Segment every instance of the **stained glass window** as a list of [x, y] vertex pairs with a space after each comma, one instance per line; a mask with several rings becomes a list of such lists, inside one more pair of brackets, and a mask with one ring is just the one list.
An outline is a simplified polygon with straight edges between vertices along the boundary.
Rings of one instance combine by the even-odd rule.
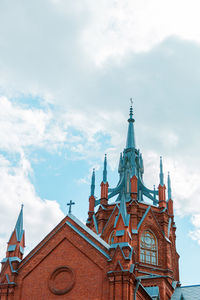
[[157, 241], [155, 237], [151, 231], [145, 230], [142, 234], [141, 238], [140, 247], [140, 261], [144, 263], [150, 264], [157, 265]]

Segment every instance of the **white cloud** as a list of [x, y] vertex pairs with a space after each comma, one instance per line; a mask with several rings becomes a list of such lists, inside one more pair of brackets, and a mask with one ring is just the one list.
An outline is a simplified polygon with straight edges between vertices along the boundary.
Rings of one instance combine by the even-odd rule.
[[[4, 1], [0, 3], [0, 86], [3, 94], [12, 97], [0, 98], [0, 148], [7, 152], [20, 152], [22, 165], [18, 165], [16, 171], [3, 156], [0, 159], [6, 180], [15, 182], [19, 185], [25, 184], [33, 202], [37, 199], [38, 203], [42, 203], [35, 193], [34, 188], [29, 181], [25, 171], [30, 175], [31, 169], [29, 161], [22, 158], [27, 148], [42, 147], [52, 150], [64, 145], [74, 153], [74, 158], [83, 158], [94, 161], [103, 157], [103, 151], [107, 152], [112, 168], [117, 166], [119, 153], [124, 147], [127, 124], [125, 120], [129, 97], [133, 95], [135, 99], [137, 145], [148, 150], [147, 157], [144, 152], [146, 178], [151, 178], [160, 155], [168, 157], [168, 163], [172, 176], [175, 204], [178, 213], [198, 215], [199, 210], [193, 199], [198, 199], [199, 185], [199, 116], [199, 46], [185, 41], [189, 40], [199, 43], [200, 39], [199, 13], [199, 1], [195, 0], [188, 1], [140, 0], [111, 1], [103, 0], [97, 4], [94, 0], [76, 1], [49, 0], [35, 1], [21, 1]], [[52, 103], [55, 107], [46, 109], [24, 107], [11, 101], [13, 95], [20, 98], [21, 94], [41, 97], [43, 104]], [[97, 135], [108, 136], [109, 142], [105, 145]], [[47, 202], [43, 207], [49, 207], [53, 202]], [[148, 181], [151, 186], [157, 181], [156, 177], [154, 182]], [[177, 38], [165, 40], [172, 35]], [[78, 130], [77, 135], [72, 130]]]
[[91, 12], [91, 22], [90, 26], [86, 27], [84, 31], [84, 39], [85, 45], [90, 54], [98, 64], [103, 62], [108, 58], [112, 57], [117, 58], [126, 54], [132, 50], [137, 52], [150, 50], [154, 46], [170, 36], [177, 36], [184, 39], [200, 42], [200, 29], [199, 13], [200, 5], [198, 0], [193, 0], [189, 2], [188, 0], [179, 0], [173, 1], [155, 0], [151, 1], [145, 0], [124, 0], [126, 1], [114, 0], [110, 1], [104, 0], [97, 6], [94, 1], [88, 0], [87, 2]]
[[[191, 238], [198, 241], [200, 245], [200, 184], [200, 173], [199, 168], [194, 168], [194, 165], [190, 165], [191, 161], [187, 158], [184, 162], [182, 157], [177, 158], [168, 157], [164, 157], [163, 161], [165, 177], [164, 177], [166, 186], [167, 188], [167, 174], [169, 170], [170, 172], [172, 191], [172, 196], [174, 204], [175, 215], [184, 216], [191, 216], [191, 222], [194, 228], [190, 233]], [[154, 184], [158, 187], [159, 181], [159, 154], [155, 152], [150, 152], [146, 151], [144, 156], [146, 164], [145, 165], [145, 182], [149, 188], [152, 188]], [[167, 195], [167, 189], [166, 191], [166, 197]]]
[[1, 221], [0, 236], [0, 245], [1, 243], [0, 254], [1, 258], [5, 256], [6, 244], [15, 225], [20, 209], [21, 204], [24, 203], [24, 227], [26, 231], [26, 244], [27, 246], [26, 253], [30, 251], [35, 246], [64, 216], [57, 202], [55, 201], [51, 201], [39, 198], [36, 193], [34, 187], [29, 178], [31, 170], [30, 164], [25, 157], [21, 157], [20, 162], [17, 166], [13, 166], [2, 156], [0, 156], [0, 186], [1, 202], [0, 217]]
[[191, 231], [190, 230], [190, 235], [193, 240], [197, 240], [200, 246], [200, 212], [199, 214], [195, 214], [193, 215], [191, 220], [193, 225], [194, 225], [195, 230]]
[[56, 122], [52, 113], [50, 110], [45, 111], [45, 110], [33, 108], [25, 108], [21, 105], [18, 104], [14, 104], [5, 97], [0, 97], [0, 149], [5, 150], [9, 152], [21, 152], [25, 148], [30, 146], [35, 147], [40, 147], [55, 148], [66, 141], [66, 134], [64, 130], [61, 125]]

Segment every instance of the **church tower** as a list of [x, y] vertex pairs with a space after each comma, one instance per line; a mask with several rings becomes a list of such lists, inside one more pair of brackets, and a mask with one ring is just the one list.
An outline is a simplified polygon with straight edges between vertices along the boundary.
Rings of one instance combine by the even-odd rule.
[[37, 299], [68, 300], [163, 300], [175, 299], [179, 300], [184, 299], [183, 294], [185, 290], [180, 287], [179, 278], [179, 256], [176, 250], [176, 228], [174, 220], [173, 201], [170, 176], [168, 172], [167, 185], [164, 176], [162, 156], [160, 159], [160, 165], [159, 184], [157, 188], [150, 189], [146, 187], [143, 179], [144, 169], [142, 154], [136, 146], [134, 128], [133, 109], [131, 105], [128, 123], [128, 131], [125, 149], [120, 155], [118, 168], [119, 180], [115, 187], [109, 186], [107, 167], [107, 158], [105, 154], [102, 180], [100, 184], [101, 188], [100, 198], [95, 197], [95, 172], [93, 168], [89, 201], [88, 219], [86, 225], [73, 215], [71, 207], [74, 203], [71, 199], [69, 206], [69, 212], [51, 232], [23, 258], [25, 243], [23, 224], [23, 206], [22, 206], [14, 229], [8, 242], [6, 254], [3, 260], [0, 275], [0, 300], [33, 300]]
[[104, 162], [103, 179], [101, 183], [101, 195], [99, 199], [95, 197], [95, 172], [93, 169], [91, 188], [91, 193], [89, 199], [89, 209], [88, 213], [87, 226], [91, 229], [110, 245], [110, 255], [111, 259], [108, 263], [108, 270], [107, 274], [109, 282], [109, 289], [110, 299], [136, 299], [136, 295], [141, 287], [148, 293], [140, 299], [149, 299], [148, 295], [153, 299], [159, 299], [166, 300], [170, 299], [174, 291], [175, 287], [179, 285], [179, 256], [176, 250], [176, 226], [174, 220], [173, 202], [172, 198], [170, 176], [168, 172], [167, 187], [167, 198], [166, 195], [166, 188], [164, 178], [162, 157], [160, 157], [160, 166], [159, 183], [158, 188], [148, 189], [143, 180], [144, 168], [142, 155], [140, 151], [136, 146], [134, 128], [133, 109], [131, 105], [128, 123], [128, 130], [125, 150], [120, 155], [118, 171], [119, 175], [119, 180], [115, 188], [110, 188], [107, 179], [107, 157], [105, 156]]
[[[24, 251], [25, 245], [25, 235], [23, 227], [23, 206], [22, 204], [21, 208], [15, 227], [12, 233], [8, 242], [6, 254], [6, 256], [1, 262], [2, 266], [0, 274], [1, 291], [0, 295], [0, 299], [4, 300], [4, 295], [13, 294], [14, 289], [15, 285], [15, 279], [17, 275], [17, 270], [19, 265], [23, 258]], [[5, 295], [5, 299], [7, 299], [6, 297]]]

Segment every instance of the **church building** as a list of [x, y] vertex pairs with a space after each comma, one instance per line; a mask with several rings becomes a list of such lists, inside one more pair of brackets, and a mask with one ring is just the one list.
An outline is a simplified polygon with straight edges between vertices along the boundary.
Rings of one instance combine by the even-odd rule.
[[166, 186], [164, 178], [162, 156], [160, 160], [159, 186], [152, 189], [147, 188], [143, 180], [144, 169], [142, 155], [135, 142], [133, 109], [131, 105], [129, 117], [127, 139], [125, 148], [120, 155], [118, 168], [119, 180], [115, 187], [110, 187], [107, 178], [107, 157], [105, 155], [100, 197], [96, 197], [95, 190], [95, 170], [93, 170], [89, 200], [88, 218], [85, 225], [71, 213], [72, 200], [69, 204], [69, 213], [28, 255], [23, 258], [25, 243], [25, 238], [23, 224], [23, 205], [15, 227], [8, 242], [7, 251], [1, 262], [0, 283], [0, 300], [124, 300], [149, 300], [154, 299], [166, 300], [173, 299], [177, 300], [200, 299], [200, 286], [186, 287], [181, 287], [179, 280], [179, 255], [176, 249], [176, 227], [174, 219], [174, 213], [170, 179], [169, 173]]

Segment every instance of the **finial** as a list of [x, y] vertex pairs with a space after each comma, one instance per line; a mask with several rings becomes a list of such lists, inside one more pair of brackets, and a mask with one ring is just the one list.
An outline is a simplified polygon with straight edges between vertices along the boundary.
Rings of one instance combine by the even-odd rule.
[[94, 196], [95, 186], [95, 168], [93, 168], [92, 176], [91, 183], [91, 196]]
[[104, 163], [103, 178], [103, 182], [106, 183], [107, 181], [107, 154], [105, 154]]
[[172, 198], [171, 191], [171, 185], [170, 174], [168, 171], [168, 200]]
[[69, 206], [69, 209], [68, 214], [71, 214], [71, 209], [72, 205], [75, 205], [75, 201], [74, 203], [71, 199], [69, 203], [67, 203], [67, 206]]
[[24, 205], [22, 202], [21, 207], [22, 210], [24, 206]]
[[130, 119], [128, 120], [134, 120], [133, 117], [133, 106], [132, 108], [133, 103], [133, 99], [131, 97], [130, 100], [131, 104], [130, 108], [130, 112], [129, 116], [130, 114]]
[[162, 156], [160, 156], [160, 185], [163, 186], [164, 186], [164, 178], [163, 169]]

